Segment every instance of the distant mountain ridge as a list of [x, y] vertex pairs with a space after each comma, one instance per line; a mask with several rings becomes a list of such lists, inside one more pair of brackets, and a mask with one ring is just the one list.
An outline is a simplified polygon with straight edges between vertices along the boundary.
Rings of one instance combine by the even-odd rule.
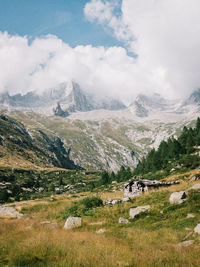
[[40, 95], [33, 91], [29, 92], [24, 95], [18, 94], [12, 96], [7, 93], [0, 94], [0, 105], [6, 105], [11, 107], [32, 108], [30, 109], [39, 108], [52, 107], [52, 111], [54, 112], [54, 115], [65, 117], [69, 116], [70, 113], [77, 112], [82, 112], [94, 110], [98, 109], [117, 110], [124, 109], [127, 107], [119, 100], [109, 98], [95, 99], [94, 95], [89, 95], [83, 92], [83, 91], [77, 83], [72, 81], [70, 82], [62, 83], [55, 87], [46, 90]]
[[12, 96], [7, 93], [0, 94], [0, 105], [18, 108], [31, 109], [37, 111], [46, 111], [48, 108], [48, 114], [64, 117], [67, 117], [76, 112], [86, 112], [98, 110], [118, 111], [123, 110], [129, 110], [137, 118], [147, 118], [156, 113], [186, 114], [187, 113], [200, 113], [200, 89], [193, 92], [187, 99], [183, 100], [179, 99], [175, 100], [168, 100], [158, 94], [146, 95], [140, 93], [128, 108], [120, 99], [110, 98], [105, 96], [101, 98], [97, 98], [94, 94], [85, 93], [75, 81], [61, 83], [54, 87], [44, 90], [44, 92], [40, 94], [34, 91], [29, 92], [24, 95], [18, 94]]

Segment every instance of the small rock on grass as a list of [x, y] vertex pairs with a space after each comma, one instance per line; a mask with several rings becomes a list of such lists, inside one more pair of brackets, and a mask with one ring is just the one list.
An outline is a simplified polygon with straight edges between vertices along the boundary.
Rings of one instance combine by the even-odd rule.
[[180, 248], [183, 247], [187, 247], [193, 244], [194, 242], [194, 240], [189, 240], [181, 242], [176, 246]]
[[130, 208], [129, 213], [130, 218], [135, 218], [135, 216], [139, 214], [149, 210], [150, 209], [150, 205], [145, 205], [147, 206], [139, 206], [135, 208]]
[[119, 219], [119, 223], [122, 224], [126, 224], [130, 223], [129, 220], [121, 217]]
[[186, 218], [194, 218], [196, 216], [194, 214], [188, 213]]
[[102, 229], [97, 230], [96, 232], [97, 234], [101, 234], [107, 231], [105, 230], [107, 229], [100, 228]]
[[76, 227], [80, 227], [82, 223], [82, 218], [80, 217], [73, 217], [71, 216], [67, 218], [66, 223], [65, 221], [64, 229], [71, 229]]
[[200, 234], [200, 223], [199, 224], [198, 223], [194, 229], [194, 232], [198, 234]]
[[181, 191], [179, 192], [173, 192], [170, 196], [169, 200], [170, 204], [180, 204], [184, 202], [187, 196], [185, 191]]

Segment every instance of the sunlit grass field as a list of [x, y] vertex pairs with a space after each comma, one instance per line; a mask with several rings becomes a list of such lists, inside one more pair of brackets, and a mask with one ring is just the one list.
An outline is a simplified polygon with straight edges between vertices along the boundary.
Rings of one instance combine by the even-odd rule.
[[[123, 196], [123, 192], [82, 193], [70, 196], [64, 195], [57, 195], [55, 202], [50, 202], [48, 198], [40, 200], [28, 201], [22, 204], [19, 204], [15, 207], [22, 212], [30, 215], [32, 218], [20, 219], [9, 219], [1, 218], [0, 223], [0, 266], [95, 266], [160, 266], [200, 266], [200, 237], [193, 234], [193, 229], [200, 221], [200, 191], [196, 190], [187, 192], [187, 189], [195, 183], [188, 183], [186, 180], [179, 185], [175, 185], [171, 187], [146, 193], [142, 196], [135, 199], [131, 202], [121, 203], [111, 206], [101, 206], [90, 210], [82, 214], [83, 222], [81, 227], [70, 230], [64, 230], [63, 228], [68, 210], [74, 205], [79, 205], [84, 198], [89, 197], [97, 197], [103, 200], [118, 198]], [[147, 205], [151, 205], [151, 210], [140, 215], [134, 219], [130, 219], [130, 224], [118, 224], [118, 217], [129, 218], [129, 208], [141, 205]], [[172, 191], [186, 190], [188, 196], [187, 201], [182, 204], [174, 205], [169, 205], [169, 197]], [[193, 245], [186, 247], [177, 245], [184, 240], [194, 240]], [[53, 222], [57, 222], [59, 226], [39, 224], [46, 220]], [[102, 235], [95, 232], [101, 228], [106, 230]], [[194, 214], [195, 218], [186, 218], [188, 213]], [[82, 208], [81, 203], [79, 209], [81, 213]]]

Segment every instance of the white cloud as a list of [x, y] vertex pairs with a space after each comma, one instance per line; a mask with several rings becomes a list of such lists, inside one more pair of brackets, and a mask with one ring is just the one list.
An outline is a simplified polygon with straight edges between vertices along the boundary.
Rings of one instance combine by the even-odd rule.
[[[0, 92], [8, 91], [12, 94], [20, 92], [24, 93], [31, 90], [36, 90], [40, 92], [47, 88], [55, 86], [59, 83], [73, 79], [79, 83], [81, 87], [89, 92], [93, 92], [98, 95], [112, 95], [124, 98], [131, 95], [135, 95], [134, 86], [134, 72], [137, 72], [134, 58], [128, 56], [126, 50], [121, 47], [110, 47], [110, 48], [86, 46], [78, 46], [73, 48], [56, 37], [51, 35], [42, 38], [38, 38], [30, 43], [28, 37], [12, 36], [5, 32], [0, 34]], [[123, 93], [126, 88], [126, 94]]]
[[42, 38], [37, 38], [31, 42], [28, 37], [12, 36], [5, 32], [0, 32], [0, 92], [7, 90], [13, 94], [19, 92], [26, 92], [32, 90], [42, 91], [47, 88], [55, 86], [59, 83], [72, 79], [78, 82], [84, 90], [101, 95], [109, 95], [129, 100], [138, 94], [156, 92], [169, 96], [183, 96], [200, 86], [200, 77], [199, 73], [200, 65], [200, 18], [199, 14], [200, 4], [199, 0], [132, 0], [112, 1], [92, 0], [86, 4], [84, 11], [89, 21], [96, 21], [106, 27], [110, 27], [117, 38], [124, 41], [130, 51], [137, 54], [137, 59], [127, 55], [127, 50], [121, 47], [106, 47], [78, 46], [73, 48], [55, 36], [49, 35]]
[[132, 34], [129, 30], [128, 25], [124, 23], [123, 19], [123, 15], [118, 14], [120, 6], [120, 0], [105, 1], [99, 0], [92, 0], [86, 4], [84, 9], [84, 13], [87, 19], [92, 22], [96, 21], [96, 22], [105, 26], [108, 27], [113, 30], [116, 37], [120, 40], [126, 41], [127, 45], [129, 45], [130, 41], [134, 39], [133, 38]]
[[[92, 0], [85, 5], [85, 14], [88, 19], [92, 21], [97, 21], [103, 25], [112, 28], [113, 32], [118, 39], [122, 40], [126, 43], [129, 50], [138, 55], [135, 65], [137, 66], [137, 71], [134, 75], [138, 91], [144, 91], [146, 86], [148, 90], [151, 88], [164, 94], [173, 95], [184, 95], [190, 92], [200, 86], [200, 77], [199, 73], [200, 65], [200, 15], [199, 17], [200, 4], [200, 0], [122, 0], [121, 4], [115, 1]], [[120, 10], [120, 16], [116, 14], [113, 4], [115, 8], [117, 3]], [[144, 80], [140, 81], [139, 76]], [[102, 8], [97, 8], [99, 6]]]

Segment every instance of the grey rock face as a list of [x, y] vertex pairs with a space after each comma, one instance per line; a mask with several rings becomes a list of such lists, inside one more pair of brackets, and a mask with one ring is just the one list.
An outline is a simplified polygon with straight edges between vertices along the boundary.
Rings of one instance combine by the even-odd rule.
[[74, 217], [70, 216], [71, 217], [68, 217], [65, 223], [64, 228], [65, 229], [71, 229], [76, 227], [80, 227], [82, 223], [82, 218], [78, 217]]
[[58, 103], [56, 108], [54, 109], [53, 110], [55, 116], [66, 117], [70, 116], [69, 115], [69, 114], [67, 111], [63, 111], [60, 105], [60, 103]]
[[199, 183], [197, 184], [196, 184], [188, 189], [189, 190], [196, 190], [200, 189], [200, 183]]
[[126, 224], [130, 223], [129, 220], [121, 217], [119, 219], [119, 223], [122, 224]]
[[150, 205], [145, 205], [147, 206], [139, 206], [135, 208], [130, 208], [129, 213], [130, 218], [135, 218], [135, 216], [146, 211], [150, 210]]
[[187, 196], [185, 191], [181, 191], [179, 192], [175, 192], [171, 194], [169, 200], [170, 204], [180, 204], [184, 202]]
[[200, 223], [198, 224], [197, 225], [194, 229], [194, 232], [198, 234], [200, 234]]

